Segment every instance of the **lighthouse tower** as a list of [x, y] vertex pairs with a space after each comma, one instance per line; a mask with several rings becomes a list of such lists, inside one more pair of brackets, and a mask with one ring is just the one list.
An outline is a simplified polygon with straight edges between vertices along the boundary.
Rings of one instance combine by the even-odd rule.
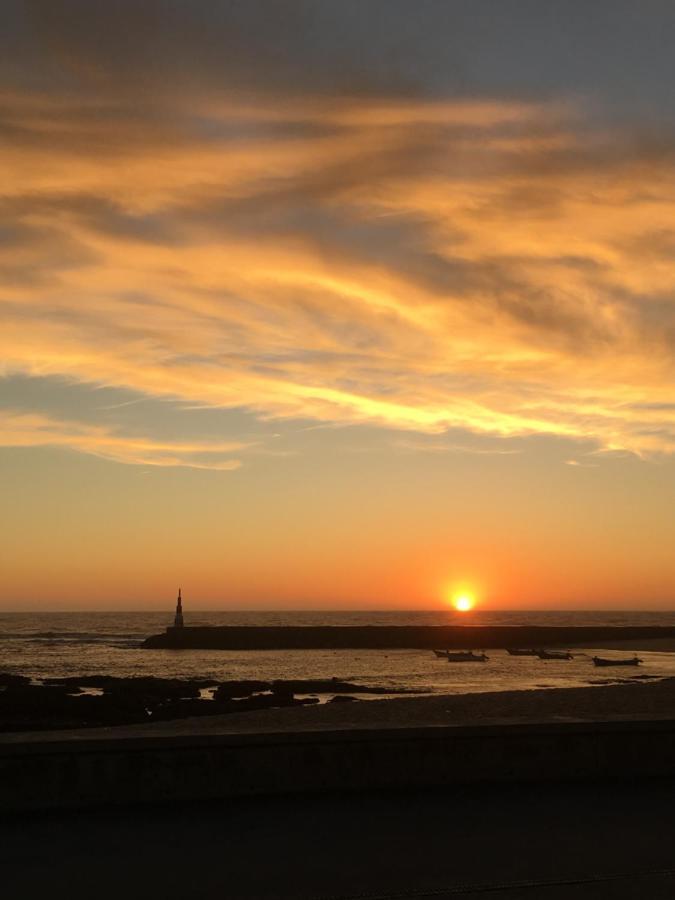
[[182, 605], [181, 590], [179, 587], [175, 614], [174, 621], [174, 628], [183, 627], [184, 623], [183, 618]]

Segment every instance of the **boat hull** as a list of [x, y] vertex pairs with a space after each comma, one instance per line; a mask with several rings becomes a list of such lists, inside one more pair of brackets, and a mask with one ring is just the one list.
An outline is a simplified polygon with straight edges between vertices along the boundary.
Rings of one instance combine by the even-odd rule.
[[595, 666], [602, 667], [630, 666], [635, 667], [641, 664], [642, 660], [636, 657], [631, 659], [617, 660], [595, 657], [591, 658]]
[[453, 663], [468, 662], [485, 662], [488, 658], [485, 654], [463, 653], [447, 653], [447, 661]]

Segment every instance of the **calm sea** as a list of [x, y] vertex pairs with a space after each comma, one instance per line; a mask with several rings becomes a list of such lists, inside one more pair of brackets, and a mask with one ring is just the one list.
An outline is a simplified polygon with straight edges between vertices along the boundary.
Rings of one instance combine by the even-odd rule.
[[[162, 631], [171, 620], [171, 613], [110, 612], [64, 613], [0, 613], [0, 671], [25, 674], [39, 680], [46, 677], [99, 674], [130, 676], [196, 677], [215, 680], [254, 678], [268, 679], [336, 677], [387, 688], [407, 687], [423, 692], [455, 693], [585, 685], [603, 683], [634, 674], [633, 670], [610, 670], [610, 674], [593, 669], [590, 650], [568, 662], [542, 661], [535, 658], [514, 658], [499, 650], [489, 651], [490, 660], [484, 664], [451, 665], [423, 650], [208, 651], [204, 650], [142, 650], [139, 645], [146, 636]], [[511, 625], [675, 625], [675, 612], [478, 612], [460, 615], [450, 612], [197, 612], [186, 612], [186, 624], [197, 625], [431, 625], [440, 624]], [[675, 676], [675, 653], [643, 652], [641, 674]]]

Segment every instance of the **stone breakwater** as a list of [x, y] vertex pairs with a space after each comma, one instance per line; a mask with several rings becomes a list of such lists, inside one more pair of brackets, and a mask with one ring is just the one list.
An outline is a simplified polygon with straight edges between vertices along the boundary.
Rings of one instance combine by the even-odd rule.
[[468, 649], [472, 648], [495, 649], [514, 647], [572, 646], [578, 644], [601, 646], [607, 642], [664, 639], [675, 639], [675, 627], [669, 626], [574, 626], [564, 627], [542, 626], [468, 626], [232, 626], [168, 628], [164, 633], [148, 637], [141, 646], [148, 649], [290, 650], [295, 649]]

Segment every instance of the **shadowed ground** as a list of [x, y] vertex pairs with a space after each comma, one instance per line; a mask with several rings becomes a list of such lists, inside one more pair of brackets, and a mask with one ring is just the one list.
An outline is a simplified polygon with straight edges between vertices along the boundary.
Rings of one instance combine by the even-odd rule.
[[629, 783], [486, 786], [438, 791], [303, 796], [231, 801], [223, 804], [56, 815], [13, 817], [0, 823], [4, 892], [10, 897], [127, 898], [144, 897], [261, 900], [327, 900], [331, 898], [401, 898], [494, 896], [500, 900], [546, 900], [594, 898], [668, 900], [675, 896], [675, 780]]

